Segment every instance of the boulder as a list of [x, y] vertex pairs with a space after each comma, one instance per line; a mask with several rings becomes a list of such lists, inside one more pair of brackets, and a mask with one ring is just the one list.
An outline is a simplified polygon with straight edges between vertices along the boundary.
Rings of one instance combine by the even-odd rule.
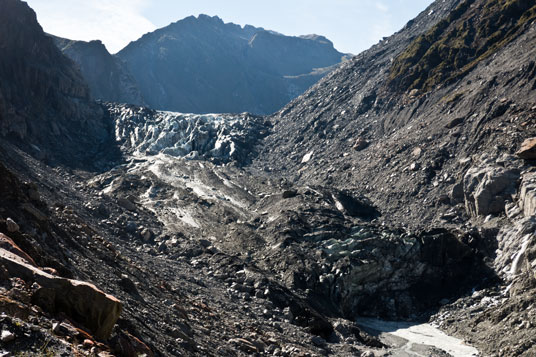
[[247, 353], [258, 354], [261, 352], [256, 345], [252, 342], [246, 339], [242, 338], [235, 338], [229, 340], [229, 343], [235, 346], [240, 350]]
[[7, 218], [6, 221], [7, 230], [9, 233], [13, 233], [18, 232], [20, 228], [16, 222], [12, 219], [11, 218]]
[[311, 159], [313, 157], [314, 151], [310, 151], [310, 152], [304, 155], [301, 161], [302, 164], [308, 163]]
[[523, 175], [522, 181], [519, 192], [518, 203], [519, 207], [523, 210], [524, 215], [527, 217], [532, 217], [536, 215], [536, 172], [531, 172]]
[[536, 216], [531, 216], [517, 221], [514, 225], [506, 225], [501, 228], [497, 235], [497, 254], [494, 264], [494, 269], [506, 278], [510, 279], [521, 273], [528, 271], [532, 271], [532, 267], [536, 262], [535, 256], [531, 251], [535, 250], [536, 243], [534, 231], [536, 233]]
[[11, 253], [16, 255], [21, 258], [27, 263], [35, 267], [37, 267], [37, 266], [34, 260], [17, 245], [14, 242], [11, 238], [1, 233], [0, 234], [0, 249], [3, 249]]
[[121, 356], [140, 356], [153, 357], [154, 355], [150, 348], [144, 343], [136, 337], [125, 331], [121, 331], [112, 341], [113, 350], [116, 355]]
[[452, 186], [450, 194], [451, 201], [455, 204], [461, 203], [464, 202], [463, 182], [459, 182]]
[[369, 141], [363, 138], [358, 138], [354, 144], [353, 147], [354, 150], [359, 151], [363, 150], [367, 147], [369, 146]]
[[296, 191], [298, 190], [284, 190], [282, 194], [282, 198], [285, 199], [296, 197], [298, 192]]
[[120, 197], [117, 200], [118, 205], [130, 211], [136, 211], [136, 206], [132, 201], [130, 198]]
[[7, 330], [2, 330], [1, 333], [0, 341], [4, 343], [10, 342], [14, 340], [15, 340], [16, 337], [15, 334]]
[[143, 242], [148, 243], [152, 239], [153, 235], [152, 231], [146, 228], [145, 228], [141, 230], [140, 235], [143, 241]]
[[522, 144], [520, 149], [516, 152], [516, 154], [519, 158], [528, 160], [532, 160], [536, 159], [536, 137], [526, 139]]
[[54, 276], [44, 272], [31, 264], [19, 256], [4, 249], [0, 248], [0, 265], [4, 266], [11, 277], [17, 277], [32, 283], [37, 283], [39, 287], [32, 297], [32, 302], [51, 313], [64, 313], [70, 318], [80, 323], [90, 329], [98, 339], [107, 340], [122, 310], [122, 303], [114, 297], [106, 294], [91, 284], [84, 282]]
[[448, 122], [445, 126], [446, 128], [451, 129], [463, 123], [464, 122], [464, 118], [455, 118]]
[[341, 191], [333, 194], [332, 197], [334, 200], [337, 208], [342, 212], [350, 216], [364, 219], [369, 220], [375, 219], [381, 215], [379, 211], [375, 208], [369, 200], [363, 197], [359, 198], [355, 197], [351, 192], [347, 191]]
[[493, 166], [470, 168], [464, 177], [463, 186], [466, 210], [470, 216], [486, 216], [490, 214], [498, 214], [504, 212], [506, 202], [510, 200], [516, 191], [517, 184], [520, 174], [517, 170]]

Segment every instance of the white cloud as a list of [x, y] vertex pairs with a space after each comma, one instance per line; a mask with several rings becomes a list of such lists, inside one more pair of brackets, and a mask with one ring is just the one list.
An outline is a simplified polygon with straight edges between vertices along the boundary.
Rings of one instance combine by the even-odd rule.
[[88, 40], [100, 39], [106, 46], [111, 53], [115, 53], [132, 41], [138, 39], [142, 34], [155, 30], [156, 26], [141, 14], [147, 0], [116, 0], [112, 1], [106, 0], [27, 0], [30, 6], [36, 11], [38, 20], [46, 32], [62, 37], [72, 39], [90, 41]]
[[381, 2], [376, 2], [375, 5], [378, 10], [385, 13], [389, 12], [389, 7], [383, 3]]

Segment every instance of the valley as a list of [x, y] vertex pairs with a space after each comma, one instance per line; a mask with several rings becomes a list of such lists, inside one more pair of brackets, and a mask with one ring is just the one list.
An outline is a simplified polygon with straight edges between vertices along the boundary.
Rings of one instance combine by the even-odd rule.
[[[533, 271], [536, 261], [536, 110], [535, 5], [519, 0], [437, 0], [396, 34], [334, 68], [312, 87], [271, 115], [172, 112], [145, 105], [137, 90], [112, 93], [132, 104], [92, 100], [90, 87], [73, 63], [58, 48], [75, 45], [43, 33], [32, 10], [20, 0], [0, 0], [0, 47], [11, 55], [0, 54], [0, 356], [301, 356], [533, 356], [536, 352], [536, 278]], [[501, 14], [499, 32], [483, 31], [463, 43], [452, 43], [452, 35], [481, 20], [489, 24], [490, 9]], [[455, 49], [443, 58], [446, 64], [436, 63], [433, 51], [447, 43]], [[232, 29], [273, 36], [263, 29], [237, 27]], [[217, 17], [185, 20], [224, 25]], [[415, 61], [407, 54], [417, 47], [425, 52]], [[119, 68], [110, 70], [132, 84]]]

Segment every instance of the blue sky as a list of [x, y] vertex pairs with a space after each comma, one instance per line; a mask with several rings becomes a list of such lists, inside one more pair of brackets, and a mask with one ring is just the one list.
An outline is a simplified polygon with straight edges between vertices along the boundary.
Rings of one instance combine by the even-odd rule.
[[81, 40], [99, 39], [103, 41], [111, 53], [115, 53], [132, 41], [147, 33], [188, 16], [201, 14], [217, 15], [227, 22], [232, 22], [242, 25], [248, 24], [276, 31], [288, 35], [301, 35], [313, 33], [323, 35], [332, 40], [338, 50], [356, 54], [368, 48], [384, 36], [388, 36], [401, 28], [405, 23], [427, 7], [433, 0], [240, 0], [26, 0], [37, 13], [38, 19], [45, 31], [63, 37]]

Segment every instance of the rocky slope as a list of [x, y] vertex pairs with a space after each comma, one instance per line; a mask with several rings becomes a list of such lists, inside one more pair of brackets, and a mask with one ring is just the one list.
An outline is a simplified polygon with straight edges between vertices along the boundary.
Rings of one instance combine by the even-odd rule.
[[121, 103], [127, 103], [141, 105], [145, 104], [143, 98], [136, 82], [124, 65], [120, 59], [111, 55], [100, 41], [93, 41], [89, 42], [81, 41], [75, 41], [52, 36], [52, 37], [61, 51], [78, 65], [80, 71], [89, 87], [91, 96], [95, 99]]
[[[370, 198], [382, 215], [379, 221], [384, 224], [421, 229], [432, 227], [454, 227], [472, 235], [471, 245], [479, 250], [503, 282], [490, 291], [476, 292], [474, 296], [445, 309], [459, 311], [470, 306], [471, 314], [446, 313], [443, 326], [471, 339], [489, 355], [532, 355], [534, 346], [523, 335], [532, 329], [534, 300], [533, 277], [526, 267], [534, 263], [529, 252], [534, 236], [534, 211], [529, 208], [533, 193], [527, 193], [534, 171], [529, 139], [518, 154], [524, 140], [535, 136], [535, 79], [533, 45], [535, 41], [534, 4], [521, 1], [438, 1], [399, 32], [358, 56], [325, 78], [309, 91], [272, 117], [273, 133], [267, 137], [256, 164], [258, 169], [282, 175], [295, 185], [315, 183], [353, 189]], [[514, 321], [524, 324], [519, 330], [505, 332]], [[443, 19], [438, 22], [430, 21], [435, 16]]]
[[342, 61], [344, 55], [334, 49], [330, 41], [321, 36], [290, 37], [250, 26], [241, 27], [230, 23], [226, 24], [219, 18], [201, 15], [197, 18], [192, 16], [145, 35], [116, 54], [124, 62], [136, 80], [144, 99], [152, 108], [190, 113], [237, 113], [246, 111], [257, 114], [268, 114], [277, 110], [304, 91]]

